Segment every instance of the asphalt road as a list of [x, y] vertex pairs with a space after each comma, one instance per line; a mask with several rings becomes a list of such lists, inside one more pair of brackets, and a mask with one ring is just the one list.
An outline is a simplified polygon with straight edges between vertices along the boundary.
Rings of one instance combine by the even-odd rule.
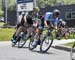
[[35, 49], [32, 51], [28, 50], [28, 44], [25, 44], [27, 45], [22, 48], [12, 47], [11, 48], [11, 44], [4, 44], [6, 45], [2, 44], [4, 45], [0, 45], [0, 60], [71, 60], [70, 57], [70, 52], [66, 51], [53, 48], [49, 49], [50, 50], [46, 53], [40, 53], [39, 46]]

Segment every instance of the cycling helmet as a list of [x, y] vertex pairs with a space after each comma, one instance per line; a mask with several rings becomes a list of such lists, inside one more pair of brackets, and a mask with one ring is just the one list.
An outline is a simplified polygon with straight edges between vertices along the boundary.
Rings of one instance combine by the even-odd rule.
[[39, 7], [35, 7], [34, 10], [34, 11], [39, 12], [40, 11]]
[[23, 15], [26, 13], [24, 12], [20, 13]]
[[60, 19], [59, 19], [60, 22], [64, 20]]
[[55, 14], [59, 15], [60, 13], [61, 12], [57, 9], [55, 9], [54, 11], [53, 9], [53, 14]]

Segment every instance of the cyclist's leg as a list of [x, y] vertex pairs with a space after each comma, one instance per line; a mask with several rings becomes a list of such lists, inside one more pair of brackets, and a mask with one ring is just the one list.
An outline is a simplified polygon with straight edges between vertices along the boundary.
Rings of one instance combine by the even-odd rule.
[[22, 31], [23, 27], [21, 25], [17, 30], [14, 37], [13, 42], [16, 43], [18, 41], [16, 39], [21, 31]]
[[36, 46], [38, 42], [37, 38], [38, 40], [38, 29], [36, 29], [36, 32], [34, 37], [34, 41], [32, 45], [35, 46]]
[[41, 40], [40, 42], [40, 37], [42, 33], [42, 27], [40, 26], [38, 26], [37, 30], [36, 28], [36, 33], [34, 37], [34, 40], [33, 45], [35, 45], [35, 46], [40, 44]]
[[20, 23], [19, 23], [16, 28], [16, 30], [13, 35], [11, 41], [12, 41], [15, 36], [16, 33], [18, 29], [21, 25]]
[[38, 37], [39, 35], [38, 43], [40, 46], [42, 36], [43, 30], [42, 26], [38, 28]]

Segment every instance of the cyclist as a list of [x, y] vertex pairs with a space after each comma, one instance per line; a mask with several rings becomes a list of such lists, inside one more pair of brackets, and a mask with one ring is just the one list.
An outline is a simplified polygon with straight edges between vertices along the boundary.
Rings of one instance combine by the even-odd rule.
[[35, 7], [32, 14], [33, 26], [38, 27], [39, 22], [38, 24], [39, 11], [39, 8], [37, 7]]
[[[46, 12], [44, 16], [44, 22], [45, 26], [49, 28], [50, 27], [54, 27], [52, 28], [57, 29], [58, 18], [60, 14], [60, 11], [58, 9], [54, 9], [56, 10], [53, 10], [53, 12]], [[37, 46], [39, 41], [35, 38], [33, 44], [34, 48], [35, 47]], [[37, 35], [36, 36], [37, 38]]]
[[15, 34], [12, 41], [15, 45], [17, 41], [16, 39], [21, 31], [23, 30], [24, 31], [27, 33], [27, 28], [33, 24], [31, 16], [30, 17], [27, 13], [25, 14], [26, 13], [22, 14], [21, 21], [19, 26], [16, 32], [15, 33]]
[[60, 28], [64, 27], [65, 29], [66, 23], [63, 19], [59, 19], [58, 26]]
[[66, 26], [66, 22], [62, 19], [59, 19], [58, 25], [59, 31], [60, 31], [62, 36], [65, 36], [66, 35], [66, 31], [67, 31], [65, 27]]

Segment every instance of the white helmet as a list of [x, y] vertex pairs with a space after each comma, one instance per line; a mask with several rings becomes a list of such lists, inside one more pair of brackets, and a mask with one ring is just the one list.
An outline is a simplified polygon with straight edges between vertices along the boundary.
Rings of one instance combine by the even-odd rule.
[[60, 19], [59, 19], [60, 22], [64, 20]]
[[24, 15], [26, 13], [23, 12], [20, 14]]

